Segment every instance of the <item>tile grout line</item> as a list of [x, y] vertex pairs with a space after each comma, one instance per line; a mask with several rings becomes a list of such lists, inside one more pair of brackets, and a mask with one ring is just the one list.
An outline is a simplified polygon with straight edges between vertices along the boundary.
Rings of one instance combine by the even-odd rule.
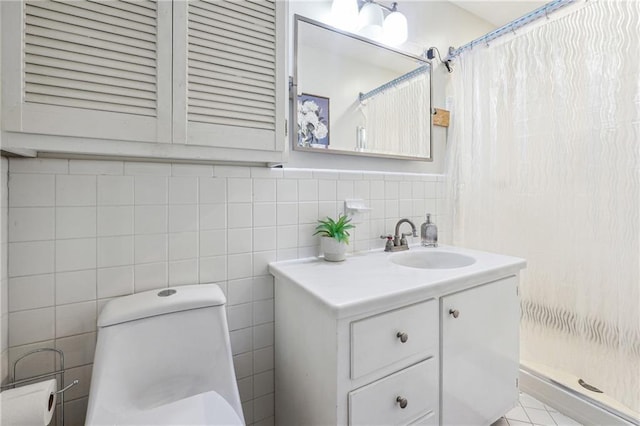
[[558, 425], [558, 423], [555, 418], [552, 414], [548, 409], [546, 404], [543, 403], [544, 410], [545, 410], [556, 426]]
[[99, 261], [98, 246], [98, 178], [96, 175], [96, 195], [95, 218], [95, 242], [96, 246], [95, 251], [95, 308], [96, 328], [95, 332], [96, 334], [95, 343], [97, 346], [97, 336], [98, 328], [97, 324], [98, 316], [98, 299], [98, 265]]

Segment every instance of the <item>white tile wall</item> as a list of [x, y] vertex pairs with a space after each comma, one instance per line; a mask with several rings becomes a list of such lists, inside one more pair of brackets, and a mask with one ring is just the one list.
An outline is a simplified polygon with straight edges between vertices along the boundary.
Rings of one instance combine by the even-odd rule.
[[[9, 206], [8, 189], [8, 182], [9, 164], [7, 159], [3, 157], [0, 160], [0, 383], [6, 382], [9, 374], [8, 359], [8, 353], [9, 343], [8, 339], [9, 309], [9, 290], [8, 267], [8, 246], [9, 236], [8, 213]], [[35, 234], [25, 230], [24, 223], [18, 227], [23, 231], [18, 234], [27, 235], [33, 235]], [[23, 303], [30, 303], [23, 299]]]
[[[97, 211], [96, 207], [60, 207], [56, 209], [51, 209], [53, 218], [55, 210], [55, 239], [79, 238], [95, 236], [97, 232]], [[18, 211], [15, 216], [19, 216]], [[54, 239], [53, 236], [49, 239]], [[103, 216], [105, 213], [101, 212]]]
[[[361, 197], [374, 210], [353, 230], [350, 251], [360, 251], [384, 247], [379, 235], [391, 232], [400, 216], [410, 217], [418, 226], [423, 220], [426, 206], [432, 209], [437, 224], [438, 189], [443, 179], [435, 175], [347, 172], [324, 170], [301, 170], [109, 161], [9, 159], [9, 204], [3, 202], [4, 222], [2, 247], [10, 252], [8, 268], [3, 268], [3, 286], [10, 302], [2, 313], [4, 326], [8, 323], [9, 337], [1, 347], [10, 361], [32, 347], [53, 346], [63, 349], [72, 373], [84, 382], [73, 392], [67, 415], [82, 423], [96, 341], [96, 320], [101, 308], [112, 297], [174, 285], [215, 282], [225, 291], [234, 362], [247, 422], [259, 425], [273, 423], [274, 376], [273, 311], [274, 283], [266, 268], [271, 261], [318, 255], [318, 237], [312, 235], [318, 218], [342, 212], [344, 198]], [[32, 372], [46, 370], [51, 360], [44, 358], [24, 366]], [[447, 230], [441, 229], [441, 240], [447, 241]]]
[[[10, 185], [12, 189], [9, 193], [9, 205], [12, 207], [26, 207], [53, 206], [55, 197], [58, 191], [55, 187], [55, 181], [53, 175], [23, 174], [17, 174], [11, 181]], [[69, 191], [61, 191], [61, 198]], [[65, 183], [62, 180], [61, 186]], [[78, 193], [79, 197], [83, 194]]]
[[37, 241], [31, 242], [8, 243], [8, 253], [10, 252], [8, 264], [8, 271], [9, 277], [50, 273], [54, 271], [54, 241]]
[[54, 237], [54, 208], [37, 208], [12, 208], [11, 216], [13, 219], [9, 225], [8, 234], [9, 242], [19, 242], [45, 240], [52, 240]]
[[54, 279], [54, 274], [48, 274], [44, 275], [40, 275], [20, 277], [13, 278], [9, 280], [8, 298], [9, 312], [13, 312], [31, 309], [46, 307], [54, 305], [55, 294]]
[[55, 304], [60, 305], [77, 302], [95, 300], [97, 290], [96, 271], [89, 268], [89, 270], [74, 271], [56, 274], [55, 281]]
[[[40, 188], [41, 195], [46, 198], [41, 201], [44, 206], [45, 201], [57, 206], [95, 206], [97, 194], [96, 183], [96, 176], [84, 175], [63, 175], [61, 174], [56, 176], [52, 175], [38, 176], [42, 179], [46, 179], [46, 184], [51, 185], [55, 182], [55, 193], [50, 194], [45, 192], [46, 188]], [[10, 196], [23, 188], [14, 188], [13, 177], [10, 182]], [[16, 178], [19, 180], [35, 176], [27, 174], [16, 174]], [[39, 188], [44, 183], [34, 183]]]

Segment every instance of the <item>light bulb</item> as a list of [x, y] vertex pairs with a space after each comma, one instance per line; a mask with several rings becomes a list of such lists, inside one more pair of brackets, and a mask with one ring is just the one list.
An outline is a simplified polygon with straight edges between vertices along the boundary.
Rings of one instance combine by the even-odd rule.
[[394, 11], [387, 16], [383, 24], [383, 39], [386, 44], [393, 46], [397, 46], [405, 42], [408, 37], [408, 26], [406, 17], [402, 14], [400, 12]]
[[358, 9], [357, 0], [333, 0], [331, 12], [332, 25], [340, 29], [350, 31], [355, 31], [358, 18]]
[[358, 18], [358, 33], [373, 40], [380, 40], [383, 34], [383, 28], [382, 28], [384, 17], [383, 12], [381, 7], [373, 3], [366, 3], [360, 11]]

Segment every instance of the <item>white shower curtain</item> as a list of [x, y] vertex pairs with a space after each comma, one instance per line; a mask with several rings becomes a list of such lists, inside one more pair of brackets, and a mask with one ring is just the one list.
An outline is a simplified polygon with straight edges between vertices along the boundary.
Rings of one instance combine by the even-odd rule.
[[430, 153], [430, 127], [431, 123], [430, 108], [430, 75], [428, 71], [419, 74], [366, 100], [362, 106], [362, 110], [365, 117], [365, 127], [367, 131], [367, 150], [377, 153], [400, 154], [411, 156], [427, 157]]
[[462, 54], [456, 62], [451, 84], [455, 102], [449, 138], [447, 168], [453, 223], [453, 244], [511, 254], [527, 258], [528, 264], [521, 281], [522, 316], [521, 331], [521, 360], [534, 362], [578, 376], [638, 413], [640, 408], [640, 1], [599, 1], [576, 8], [561, 18], [540, 25], [499, 44], [477, 47]]

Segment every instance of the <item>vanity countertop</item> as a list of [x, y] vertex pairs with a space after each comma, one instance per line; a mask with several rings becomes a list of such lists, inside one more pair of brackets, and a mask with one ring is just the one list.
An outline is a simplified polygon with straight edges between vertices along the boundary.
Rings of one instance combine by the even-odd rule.
[[332, 310], [339, 319], [376, 310], [381, 305], [404, 304], [459, 291], [482, 283], [486, 283], [515, 274], [526, 266], [526, 261], [520, 258], [450, 246], [440, 246], [436, 248], [426, 248], [413, 245], [408, 252], [437, 251], [458, 253], [476, 258], [476, 262], [469, 266], [449, 269], [422, 269], [398, 265], [390, 261], [389, 257], [400, 253], [389, 253], [379, 250], [355, 254], [347, 257], [345, 262], [327, 262], [322, 258], [316, 257], [270, 263], [269, 270], [277, 278], [283, 278], [291, 280]]

